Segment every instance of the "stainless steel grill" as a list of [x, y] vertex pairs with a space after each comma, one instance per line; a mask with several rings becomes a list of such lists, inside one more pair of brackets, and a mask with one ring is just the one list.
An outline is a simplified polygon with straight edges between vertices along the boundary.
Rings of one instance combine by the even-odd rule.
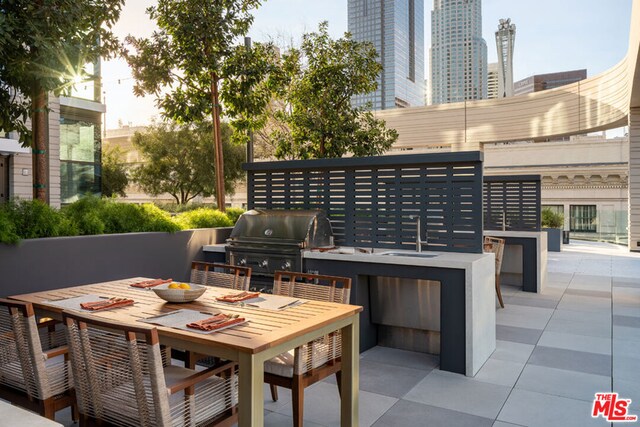
[[333, 245], [333, 235], [329, 219], [322, 210], [250, 210], [242, 215], [238, 220], [227, 242], [226, 251], [226, 260], [228, 264], [252, 267], [252, 282], [254, 277], [258, 280], [262, 277], [273, 277], [275, 270], [294, 271], [302, 271], [302, 254], [304, 250], [322, 247], [328, 247]]

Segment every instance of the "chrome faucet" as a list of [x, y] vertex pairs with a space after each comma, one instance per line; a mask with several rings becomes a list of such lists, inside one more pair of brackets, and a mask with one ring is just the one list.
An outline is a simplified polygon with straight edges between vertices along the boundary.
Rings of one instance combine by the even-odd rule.
[[421, 224], [420, 217], [421, 216], [417, 215], [416, 216], [412, 215], [411, 217], [410, 215], [410, 219], [415, 219], [416, 221], [416, 252], [422, 252], [421, 230]]

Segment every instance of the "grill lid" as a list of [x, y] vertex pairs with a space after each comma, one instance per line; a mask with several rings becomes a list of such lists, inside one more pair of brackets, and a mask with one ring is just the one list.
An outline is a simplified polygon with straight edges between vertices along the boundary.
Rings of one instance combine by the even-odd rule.
[[333, 235], [328, 217], [322, 210], [266, 210], [256, 209], [248, 211], [241, 215], [232, 231], [229, 242], [241, 244], [253, 243], [268, 244], [297, 244], [303, 247], [319, 247], [332, 245]]

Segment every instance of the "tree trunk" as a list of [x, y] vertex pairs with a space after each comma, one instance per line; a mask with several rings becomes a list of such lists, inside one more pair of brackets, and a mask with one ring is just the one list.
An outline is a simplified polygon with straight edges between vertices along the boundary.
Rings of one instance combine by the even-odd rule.
[[218, 79], [216, 75], [212, 73], [211, 89], [213, 106], [212, 110], [215, 163], [216, 187], [216, 199], [219, 211], [225, 212], [225, 197], [224, 174], [224, 164], [222, 144], [220, 122], [220, 112], [218, 88]]
[[33, 198], [48, 204], [47, 195], [47, 184], [48, 180], [47, 165], [47, 141], [48, 129], [46, 108], [47, 106], [47, 97], [46, 93], [41, 87], [37, 86], [34, 90], [34, 94], [32, 102], [33, 107], [32, 128], [33, 135], [32, 150], [33, 178]]

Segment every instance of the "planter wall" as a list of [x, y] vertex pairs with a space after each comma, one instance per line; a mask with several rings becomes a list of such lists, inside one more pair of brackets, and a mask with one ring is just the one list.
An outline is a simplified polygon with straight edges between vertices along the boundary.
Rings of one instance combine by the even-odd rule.
[[26, 239], [16, 246], [0, 244], [0, 296], [6, 296], [139, 276], [158, 278], [171, 278], [184, 281], [188, 280], [191, 261], [203, 259], [202, 245], [223, 243], [233, 228], [224, 228], [187, 230], [174, 233], [153, 232], [36, 239]]
[[548, 251], [553, 252], [560, 252], [562, 243], [562, 229], [556, 228], [543, 228], [542, 230], [547, 232], [547, 245]]

